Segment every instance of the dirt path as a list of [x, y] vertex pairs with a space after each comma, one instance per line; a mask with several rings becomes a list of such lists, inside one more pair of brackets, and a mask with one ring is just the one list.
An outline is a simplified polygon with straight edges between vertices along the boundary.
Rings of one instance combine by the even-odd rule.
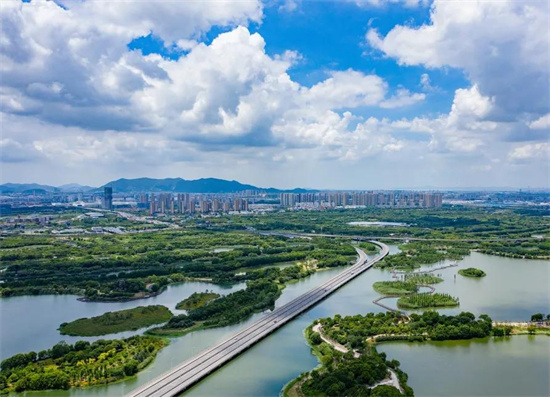
[[392, 386], [396, 388], [400, 391], [401, 394], [405, 394], [401, 386], [398, 378], [397, 375], [394, 370], [390, 369], [388, 369], [390, 373], [390, 377], [385, 379], [384, 380], [379, 382], [372, 386], [369, 386], [370, 389], [377, 387], [375, 386], [383, 385], [387, 385]]
[[[321, 339], [330, 345], [336, 350], [341, 352], [345, 354], [349, 351], [346, 347], [335, 341], [331, 339], [322, 333], [321, 324], [317, 324], [311, 329], [315, 332], [319, 333]], [[354, 351], [354, 357], [357, 358], [361, 355], [358, 352]]]

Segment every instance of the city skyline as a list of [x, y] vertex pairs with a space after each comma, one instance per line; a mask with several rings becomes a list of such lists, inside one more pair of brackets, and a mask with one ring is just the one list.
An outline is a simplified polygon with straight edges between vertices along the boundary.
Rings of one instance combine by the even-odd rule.
[[61, 184], [75, 182], [95, 186], [119, 177], [171, 177], [236, 179], [253, 185], [331, 189], [549, 188], [550, 112], [548, 91], [549, 11], [545, 1], [479, 1], [475, 2], [366, 0], [337, 2], [277, 1], [251, 1], [215, 3], [164, 2], [112, 3], [33, 0], [29, 2], [7, 0], [0, 9], [2, 68], [0, 72], [1, 182]]
[[[254, 186], [255, 190], [262, 191], [273, 189], [282, 192], [290, 192], [295, 189], [319, 192], [343, 192], [392, 191], [497, 191], [550, 191], [550, 186], [544, 186], [540, 187], [532, 186], [520, 186], [516, 187], [510, 186], [420, 186], [413, 187], [409, 186], [400, 186], [378, 187], [374, 186], [362, 187], [350, 187], [336, 188], [312, 186], [291, 186], [283, 187], [271, 185], [265, 182], [262, 186]], [[60, 193], [75, 193], [79, 191], [85, 192], [91, 190], [96, 190], [108, 186], [115, 181], [110, 181], [93, 186], [74, 181], [57, 185], [44, 183], [30, 179], [28, 182], [16, 182], [10, 181], [0, 184], [0, 186], [9, 185], [33, 185], [57, 188], [61, 188]], [[236, 182], [246, 186], [250, 185], [246, 181], [223, 179], [209, 177], [205, 177], [186, 181], [198, 181], [206, 179], [213, 179], [225, 181]], [[165, 178], [139, 177], [137, 178], [118, 178], [128, 180], [153, 179], [161, 181], [165, 179], [177, 179], [181, 177]], [[138, 189], [134, 192], [153, 192], [160, 193], [165, 192], [169, 194], [170, 190], [160, 190]], [[217, 194], [214, 192], [186, 191], [186, 193], [199, 194]], [[69, 186], [76, 190], [68, 190]], [[80, 187], [85, 188], [84, 190], [77, 189]], [[178, 190], [171, 193], [177, 194]], [[117, 193], [124, 193], [127, 191], [121, 192]]]

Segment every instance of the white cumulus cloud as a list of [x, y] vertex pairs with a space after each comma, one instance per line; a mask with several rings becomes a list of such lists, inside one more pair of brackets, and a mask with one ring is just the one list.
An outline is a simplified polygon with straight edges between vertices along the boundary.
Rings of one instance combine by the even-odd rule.
[[523, 114], [548, 114], [549, 100], [549, 70], [548, 66], [549, 46], [548, 27], [550, 23], [548, 2], [535, 0], [515, 1], [511, 0], [491, 1], [456, 1], [434, 0], [430, 15], [430, 22], [419, 27], [396, 26], [383, 37], [374, 29], [369, 30], [366, 37], [371, 46], [394, 58], [402, 65], [423, 65], [429, 68], [437, 68], [449, 66], [463, 69], [472, 83], [477, 85], [484, 96], [495, 98], [495, 116], [502, 119], [518, 117]]

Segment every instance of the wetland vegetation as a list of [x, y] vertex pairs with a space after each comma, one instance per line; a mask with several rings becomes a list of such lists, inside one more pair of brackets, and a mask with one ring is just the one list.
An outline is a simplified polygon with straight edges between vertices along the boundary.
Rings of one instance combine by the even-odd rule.
[[453, 297], [448, 294], [442, 293], [413, 293], [399, 298], [397, 302], [397, 307], [405, 309], [421, 309], [425, 308], [448, 307], [458, 306], [459, 302], [458, 298]]
[[[348, 264], [355, 258], [356, 253], [349, 240], [322, 238], [309, 239], [259, 235], [241, 232], [223, 232], [193, 228], [192, 230], [160, 231], [155, 233], [106, 236], [13, 236], [0, 238], [0, 260], [7, 266], [0, 276], [3, 282], [0, 288], [0, 296], [51, 294], [77, 294], [90, 301], [121, 301], [149, 297], [160, 293], [168, 284], [193, 279], [207, 279], [217, 283], [234, 283], [249, 279], [250, 270], [307, 260], [314, 261], [316, 268], [340, 266]], [[215, 252], [215, 248], [221, 246], [234, 249]]]
[[407, 273], [409, 274], [405, 274], [405, 281], [409, 283], [422, 284], [435, 284], [443, 282], [443, 279], [439, 277], [428, 274], [421, 273], [419, 274], [413, 274]]
[[207, 304], [213, 300], [219, 298], [220, 294], [215, 293], [211, 292], [202, 292], [200, 293], [194, 293], [190, 296], [177, 304], [175, 309], [182, 310], [186, 310], [195, 309], [203, 306]]
[[385, 295], [405, 295], [417, 292], [418, 290], [418, 285], [414, 283], [399, 281], [381, 281], [373, 283], [373, 289], [380, 294]]
[[[199, 278], [221, 283], [231, 283], [243, 280], [237, 274], [254, 269], [314, 259], [318, 268], [347, 265], [356, 254], [348, 239], [332, 239], [314, 236], [310, 239], [252, 234], [251, 229], [266, 231], [275, 230], [314, 233], [331, 233], [351, 236], [412, 239], [437, 239], [430, 241], [410, 241], [400, 246], [402, 252], [379, 262], [376, 266], [409, 270], [448, 259], [458, 260], [474, 249], [484, 253], [513, 257], [540, 259], [550, 259], [550, 240], [531, 236], [550, 236], [550, 220], [542, 216], [543, 212], [535, 209], [503, 209], [455, 207], [444, 206], [440, 209], [389, 209], [377, 208], [318, 211], [301, 211], [264, 214], [225, 215], [206, 218], [186, 218], [181, 229], [159, 230], [149, 233], [131, 233], [119, 235], [27, 235], [11, 234], [0, 238], [0, 260], [6, 269], [1, 274], [0, 296], [51, 294], [76, 294], [93, 301], [117, 301], [148, 297], [158, 294], [170, 283]], [[360, 220], [403, 223], [410, 226], [362, 227], [348, 223]], [[117, 222], [126, 225], [129, 221], [110, 215], [100, 221], [114, 226]], [[371, 243], [363, 242], [359, 245], [371, 253], [376, 249]], [[76, 222], [97, 222], [83, 218]]]
[[[309, 338], [308, 342], [312, 345], [312, 350], [322, 364], [320, 367], [302, 375], [286, 386], [284, 396], [350, 396], [373, 397], [414, 396], [414, 392], [406, 383], [407, 375], [399, 369], [399, 362], [395, 360], [386, 360], [386, 353], [378, 353], [374, 346], [366, 346], [359, 357], [354, 357], [353, 353], [341, 353], [328, 344], [316, 338]], [[401, 387], [405, 390], [403, 395], [399, 390], [392, 386], [377, 384], [390, 376], [390, 369], [398, 374]]]
[[64, 335], [79, 336], [96, 336], [138, 329], [166, 322], [173, 316], [169, 309], [161, 305], [152, 305], [150, 306], [142, 306], [130, 309], [113, 312], [108, 312], [96, 317], [79, 319], [66, 323], [60, 325], [60, 333]]

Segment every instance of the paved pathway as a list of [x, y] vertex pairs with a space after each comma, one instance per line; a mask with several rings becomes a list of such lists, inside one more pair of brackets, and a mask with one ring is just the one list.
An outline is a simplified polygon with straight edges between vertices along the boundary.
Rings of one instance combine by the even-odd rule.
[[[397, 375], [394, 370], [388, 368], [389, 376], [385, 379], [368, 387], [372, 389], [377, 386], [382, 385], [387, 385], [392, 386], [396, 388], [403, 394], [404, 392], [401, 386]], [[335, 341], [331, 339], [327, 336], [323, 334], [321, 324], [317, 324], [311, 329], [315, 332], [319, 333], [321, 339], [330, 345], [336, 350], [341, 352], [345, 354], [349, 351], [346, 347]], [[354, 357], [356, 358], [360, 357], [360, 353], [354, 350]]]

